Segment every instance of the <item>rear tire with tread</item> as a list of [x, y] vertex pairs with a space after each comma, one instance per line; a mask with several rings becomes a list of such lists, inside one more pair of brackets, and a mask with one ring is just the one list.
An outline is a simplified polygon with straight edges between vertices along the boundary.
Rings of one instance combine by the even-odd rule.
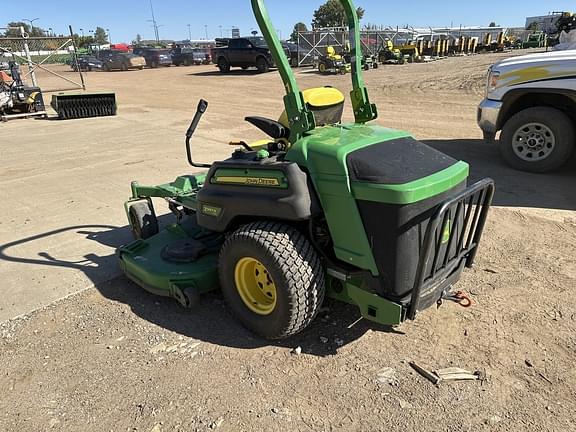
[[[230, 235], [221, 249], [219, 261], [219, 275], [223, 294], [231, 310], [243, 325], [255, 333], [268, 339], [282, 339], [293, 335], [305, 329], [316, 316], [324, 300], [325, 286], [324, 270], [320, 259], [308, 239], [293, 227], [280, 223], [261, 221], [242, 226]], [[255, 258], [267, 268], [274, 282], [277, 292], [277, 300], [273, 310], [267, 315], [260, 315], [250, 310], [240, 296], [235, 280], [235, 270], [238, 262], [245, 257]]]
[[[554, 108], [540, 106], [526, 109], [517, 113], [508, 120], [504, 126], [500, 137], [499, 148], [501, 155], [510, 166], [519, 170], [538, 173], [545, 173], [559, 168], [569, 160], [574, 151], [576, 143], [576, 133], [575, 126], [571, 119], [561, 111]], [[514, 151], [514, 135], [524, 126], [533, 123], [539, 123], [544, 125], [550, 129], [554, 135], [555, 147], [551, 153], [544, 159], [532, 162], [521, 159]]]

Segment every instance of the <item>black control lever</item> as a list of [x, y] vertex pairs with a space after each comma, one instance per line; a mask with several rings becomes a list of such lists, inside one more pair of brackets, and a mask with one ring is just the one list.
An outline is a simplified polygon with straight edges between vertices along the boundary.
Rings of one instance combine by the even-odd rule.
[[208, 106], [208, 102], [202, 99], [199, 102], [195, 115], [186, 133], [186, 148], [188, 161], [191, 166], [201, 168], [210, 168], [212, 164], [195, 163], [192, 158], [191, 145], [190, 141], [196, 130], [201, 118], [206, 111]]

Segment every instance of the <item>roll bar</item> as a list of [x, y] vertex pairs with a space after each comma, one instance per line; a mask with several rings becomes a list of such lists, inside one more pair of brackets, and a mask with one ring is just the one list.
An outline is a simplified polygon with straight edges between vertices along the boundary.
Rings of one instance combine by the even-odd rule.
[[[263, 0], [251, 0], [253, 11], [261, 31], [267, 43], [283, 81], [286, 92], [284, 103], [290, 126], [291, 134], [290, 139], [292, 143], [296, 141], [305, 133], [316, 128], [313, 114], [307, 107], [300, 89], [285, 54], [280, 41], [273, 26]], [[367, 90], [362, 75], [362, 59], [359, 20], [355, 6], [351, 0], [340, 0], [347, 16], [349, 28], [349, 38], [351, 50], [352, 81], [353, 87], [351, 94], [351, 99], [356, 123], [364, 123], [376, 119], [378, 115], [376, 105], [370, 103]]]

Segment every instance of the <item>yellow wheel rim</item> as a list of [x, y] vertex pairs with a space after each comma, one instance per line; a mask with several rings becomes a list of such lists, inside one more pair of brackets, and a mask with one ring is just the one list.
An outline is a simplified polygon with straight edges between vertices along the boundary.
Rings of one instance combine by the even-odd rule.
[[323, 73], [326, 71], [326, 67], [325, 64], [321, 63], [320, 63], [319, 67], [319, 71]]
[[260, 315], [268, 315], [273, 312], [276, 305], [277, 296], [275, 284], [271, 276], [265, 266], [258, 260], [250, 257], [246, 257], [239, 260], [235, 267], [235, 285], [242, 300], [247, 307], [253, 312]]

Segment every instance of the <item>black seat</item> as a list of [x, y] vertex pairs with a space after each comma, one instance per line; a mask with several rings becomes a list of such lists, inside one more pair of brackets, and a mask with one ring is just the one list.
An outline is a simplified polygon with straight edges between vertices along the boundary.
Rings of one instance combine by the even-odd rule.
[[277, 121], [261, 117], [252, 116], [250, 117], [246, 117], [245, 120], [258, 128], [269, 136], [274, 139], [285, 139], [289, 138], [290, 134], [290, 130], [286, 127]]

